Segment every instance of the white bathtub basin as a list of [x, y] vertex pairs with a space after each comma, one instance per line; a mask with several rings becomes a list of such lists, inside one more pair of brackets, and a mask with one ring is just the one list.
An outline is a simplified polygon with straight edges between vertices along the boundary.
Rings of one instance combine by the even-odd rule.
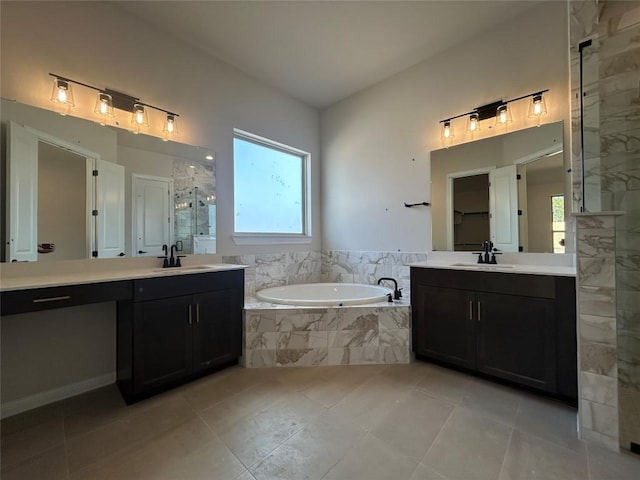
[[272, 287], [261, 290], [255, 294], [258, 300], [279, 304], [307, 306], [325, 306], [329, 307], [366, 304], [387, 301], [387, 295], [394, 292], [386, 287], [372, 285], [341, 283], [316, 283], [314, 284], [300, 284]]

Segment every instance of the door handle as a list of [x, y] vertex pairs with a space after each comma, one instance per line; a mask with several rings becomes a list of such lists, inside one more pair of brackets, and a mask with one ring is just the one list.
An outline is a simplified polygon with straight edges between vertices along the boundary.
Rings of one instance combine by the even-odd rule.
[[478, 314], [478, 322], [482, 321], [481, 320], [481, 301], [478, 300], [477, 302]]
[[199, 304], [196, 304], [196, 323], [200, 323], [200, 315]]
[[192, 306], [193, 305], [189, 304], [188, 309], [188, 321], [189, 325], [192, 325]]
[[145, 254], [149, 252], [145, 251], [139, 250], [138, 253], [139, 254]]
[[473, 304], [472, 300], [469, 300], [469, 320], [473, 320]]

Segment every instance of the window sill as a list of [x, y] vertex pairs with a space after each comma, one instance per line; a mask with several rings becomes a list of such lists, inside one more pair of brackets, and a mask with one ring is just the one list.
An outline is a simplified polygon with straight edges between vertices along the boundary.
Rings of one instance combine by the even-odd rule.
[[269, 245], [292, 244], [312, 244], [312, 237], [304, 235], [290, 235], [268, 234], [245, 234], [237, 233], [231, 236], [235, 244], [240, 246], [245, 245]]

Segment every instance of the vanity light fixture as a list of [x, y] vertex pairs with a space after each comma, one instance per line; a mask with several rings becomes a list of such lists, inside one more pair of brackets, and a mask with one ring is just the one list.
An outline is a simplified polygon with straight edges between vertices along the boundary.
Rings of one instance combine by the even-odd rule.
[[71, 86], [75, 84], [98, 92], [94, 111], [100, 118], [100, 125], [106, 125], [106, 119], [115, 117], [115, 109], [131, 112], [131, 122], [135, 128], [134, 133], [138, 133], [141, 127], [149, 127], [148, 108], [162, 112], [166, 115], [163, 131], [165, 140], [178, 134], [176, 121], [178, 114], [143, 102], [138, 98], [110, 89], [103, 89], [52, 73], [48, 74], [54, 78], [54, 86], [51, 98], [52, 101], [69, 106], [75, 106]]
[[480, 122], [495, 117], [495, 127], [504, 126], [513, 121], [512, 117], [510, 103], [529, 98], [531, 98], [531, 103], [529, 107], [529, 117], [537, 118], [538, 126], [540, 123], [540, 117], [547, 112], [544, 94], [550, 90], [546, 89], [508, 100], [501, 100], [478, 107], [469, 112], [447, 118], [439, 121], [442, 125], [442, 139], [446, 146], [449, 146], [453, 137], [453, 130], [452, 121], [458, 118], [467, 117], [467, 132], [472, 135], [480, 130]]
[[163, 130], [164, 135], [162, 140], [167, 141], [176, 136], [178, 132], [176, 117], [173, 113], [167, 113], [166, 118]]
[[505, 105], [500, 105], [497, 109], [495, 126], [497, 127], [504, 126], [512, 122], [512, 117], [511, 110], [506, 103]]
[[472, 113], [469, 115], [467, 127], [467, 131], [473, 134], [473, 133], [477, 132], [481, 130], [479, 125], [480, 119], [479, 113], [475, 112], [477, 113]]
[[69, 108], [75, 106], [73, 92], [71, 83], [68, 79], [60, 77], [55, 77], [51, 97], [51, 101], [63, 106], [66, 110], [59, 112], [63, 115], [66, 114]]
[[149, 125], [147, 112], [144, 104], [135, 103], [133, 107], [131, 122], [134, 126], [138, 127], [147, 126]]
[[94, 112], [102, 118], [101, 125], [105, 125], [108, 118], [115, 118], [113, 103], [113, 99], [111, 95], [107, 93], [103, 92], [99, 92], [94, 110]]
[[442, 135], [443, 140], [447, 141], [453, 138], [454, 138], [453, 130], [452, 129], [450, 120], [447, 120], [443, 122]]
[[533, 95], [532, 100], [529, 106], [529, 113], [528, 115], [530, 118], [535, 117], [539, 118], [547, 113], [546, 103], [542, 92], [537, 94]]

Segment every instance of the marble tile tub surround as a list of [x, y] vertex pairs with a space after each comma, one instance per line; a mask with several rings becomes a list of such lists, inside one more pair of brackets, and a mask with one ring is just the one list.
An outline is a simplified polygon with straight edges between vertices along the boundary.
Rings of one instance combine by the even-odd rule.
[[410, 306], [406, 301], [389, 304], [385, 302], [370, 305], [333, 308], [303, 308], [292, 306], [266, 304], [262, 302], [246, 303], [245, 308], [243, 350], [243, 365], [248, 368], [269, 367], [279, 366], [284, 367], [330, 365], [389, 364], [410, 363]]
[[320, 252], [311, 251], [229, 256], [222, 256], [222, 262], [247, 265], [245, 272], [245, 296], [250, 299], [255, 297], [255, 292], [268, 287], [292, 284], [324, 282], [373, 284], [375, 285], [380, 277], [391, 277], [397, 280], [404, 296], [408, 298], [410, 287], [409, 264], [427, 260], [427, 252], [354, 251], [329, 250]]
[[327, 250], [322, 252], [322, 280], [328, 282], [374, 284], [382, 277], [390, 277], [398, 280], [398, 288], [402, 288], [403, 298], [408, 299], [410, 294], [410, 264], [417, 262], [426, 261], [428, 256], [427, 252], [404, 252]]
[[255, 298], [256, 291], [269, 287], [292, 284], [311, 283], [321, 282], [321, 253], [316, 251], [303, 251], [301, 252], [292, 252], [227, 256], [222, 257], [222, 262], [246, 265], [245, 276], [245, 297], [249, 299]]

